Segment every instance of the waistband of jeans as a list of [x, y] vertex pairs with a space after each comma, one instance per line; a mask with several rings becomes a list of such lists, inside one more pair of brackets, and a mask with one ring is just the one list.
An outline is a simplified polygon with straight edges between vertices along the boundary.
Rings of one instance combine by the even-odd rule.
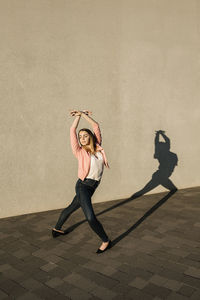
[[90, 178], [86, 178], [82, 181], [84, 181], [88, 180], [95, 183], [97, 183], [101, 182]]
[[100, 183], [100, 179], [99, 181], [93, 179], [87, 178], [86, 178], [83, 180], [79, 178], [78, 179], [79, 182], [83, 182], [88, 181], [96, 183]]
[[94, 180], [95, 179], [86, 178], [83, 180], [82, 181], [79, 177], [78, 182], [84, 185], [90, 186], [93, 187], [97, 187], [99, 185], [100, 181]]

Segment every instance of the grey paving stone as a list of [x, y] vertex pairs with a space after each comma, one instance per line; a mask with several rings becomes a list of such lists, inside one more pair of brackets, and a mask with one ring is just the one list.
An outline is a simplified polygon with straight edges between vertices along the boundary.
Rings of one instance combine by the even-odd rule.
[[169, 253], [168, 254], [168, 250], [163, 249], [161, 250], [156, 250], [152, 252], [152, 256], [155, 257], [159, 257], [161, 259], [166, 260], [172, 262], [178, 262], [180, 258], [179, 256]]
[[183, 273], [192, 277], [194, 277], [200, 279], [200, 269], [195, 268], [191, 267], [189, 268]]
[[188, 256], [189, 253], [188, 252], [181, 249], [170, 249], [169, 253], [172, 254], [176, 255], [177, 256], [184, 257]]
[[34, 290], [34, 294], [35, 294], [41, 298], [44, 299], [50, 299], [52, 300], [53, 298], [56, 299], [62, 299], [63, 295], [62, 295], [57, 291], [54, 289], [50, 288], [46, 286], [44, 286], [40, 288]]
[[150, 282], [154, 284], [159, 286], [163, 286], [167, 280], [167, 278], [160, 276], [156, 274], [152, 276], [149, 281]]
[[90, 294], [91, 294], [98, 297], [100, 299], [105, 300], [103, 299], [107, 300], [110, 300], [117, 296], [118, 295], [114, 292], [104, 287], [99, 287], [98, 285], [95, 289], [90, 292]]
[[150, 272], [139, 268], [137, 267], [135, 267], [127, 263], [125, 264], [123, 264], [119, 267], [117, 269], [122, 272], [127, 274], [132, 278], [134, 278], [138, 276], [145, 280], [147, 280], [151, 278], [153, 274], [153, 273]]
[[198, 280], [197, 278], [186, 275], [185, 274], [182, 278], [182, 282], [190, 286], [195, 288], [199, 288], [200, 284], [199, 278]]
[[50, 254], [45, 257], [43, 257], [43, 261], [44, 260], [50, 263], [53, 263], [58, 264], [56, 263], [61, 262], [64, 260], [62, 258], [54, 254]]
[[192, 295], [196, 290], [196, 289], [189, 286], [183, 284], [179, 290], [178, 289], [178, 293], [184, 296], [188, 297], [192, 296]]
[[62, 285], [64, 282], [64, 281], [57, 277], [50, 279], [49, 281], [45, 282], [46, 285], [52, 288]]
[[90, 269], [103, 274], [106, 275], [111, 276], [116, 272], [116, 268], [115, 270], [114, 268], [109, 266], [110, 265], [106, 266], [103, 264], [98, 263], [96, 262], [92, 262], [90, 261], [83, 265], [83, 266], [87, 268], [88, 269]]
[[28, 292], [23, 295], [19, 297], [17, 297], [17, 300], [39, 300], [43, 299], [30, 292]]
[[36, 279], [34, 280], [41, 282], [39, 283], [44, 283], [52, 278], [51, 277], [49, 274], [49, 272], [41, 271], [43, 270], [38, 270], [38, 271], [33, 273], [32, 275], [33, 279]]
[[9, 279], [5, 279], [7, 280], [0, 281], [0, 290], [2, 290], [2, 291], [10, 296], [12, 296], [17, 297], [23, 295], [26, 291], [27, 293], [26, 289], [25, 289], [15, 282]]
[[[87, 259], [76, 254], [72, 255], [70, 258], [70, 262], [74, 263], [75, 264], [81, 264], [82, 265], [86, 263], [86, 261], [90, 261], [88, 260], [90, 259], [87, 260]], [[68, 256], [67, 257], [69, 260], [69, 254], [67, 253]]]
[[35, 289], [43, 287], [43, 284], [40, 282], [32, 278], [29, 278], [25, 280], [20, 283], [21, 286], [28, 290], [33, 291]]
[[41, 248], [43, 249], [39, 249], [31, 253], [33, 254], [31, 255], [42, 258], [47, 256], [48, 254], [48, 253], [45, 249]]
[[185, 258], [181, 258], [179, 259], [179, 263], [188, 267], [189, 269], [189, 267], [194, 268], [200, 269], [200, 262], [198, 261], [193, 260], [189, 259], [186, 257]]
[[122, 283], [121, 285], [120, 283], [116, 285], [109, 289], [111, 290], [118, 295], [113, 298], [115, 299], [119, 297], [117, 296], [122, 297], [118, 299], [124, 299], [127, 294], [133, 290], [133, 287], [127, 285], [126, 288]]
[[16, 279], [23, 280], [24, 276], [23, 272], [19, 271], [16, 269], [12, 267], [8, 269], [2, 272], [4, 273], [7, 278], [12, 279], [16, 281], [18, 280]]
[[48, 264], [44, 264], [46, 265], [40, 267], [41, 270], [48, 272], [56, 268], [58, 266], [54, 263], [50, 262]]
[[29, 252], [22, 249], [19, 250], [11, 254], [17, 257], [17, 258], [21, 258], [25, 257], [30, 256], [30, 253]]
[[143, 279], [139, 277], [136, 277], [134, 280], [129, 283], [129, 285], [139, 289], [142, 289], [149, 283]]
[[1, 290], [0, 291], [0, 300], [2, 300], [8, 298], [8, 295], [4, 292]]
[[90, 279], [85, 278], [82, 276], [76, 273], [71, 273], [71, 274], [63, 278], [63, 281], [65, 281], [69, 283], [70, 284], [74, 285], [76, 287], [81, 288], [81, 289], [86, 291], [89, 292], [97, 288], [98, 286], [95, 282], [90, 280]]
[[190, 298], [192, 300], [199, 300], [200, 298], [200, 290], [198, 290], [194, 292]]
[[4, 272], [10, 269], [12, 269], [12, 266], [9, 264], [4, 264], [0, 265], [0, 272]]
[[70, 261], [69, 256], [68, 259], [65, 259], [56, 263], [60, 268], [62, 268], [67, 271], [67, 270], [71, 270], [70, 271], [74, 269], [77, 265], [74, 263]]
[[120, 281], [119, 279], [115, 279], [112, 274], [112, 277], [106, 276], [100, 273], [89, 270], [85, 268], [80, 268], [79, 270], [79, 274], [80, 274], [84, 277], [89, 279], [93, 282], [100, 286], [101, 286], [112, 289], [112, 287], [116, 286]]
[[181, 286], [184, 284], [175, 280], [170, 280], [168, 279], [167, 281], [162, 284], [162, 286], [163, 286], [173, 291], [178, 291], [181, 287]]
[[78, 288], [73, 288], [73, 289], [66, 293], [66, 296], [70, 298], [68, 299], [75, 300], [86, 300], [93, 299], [93, 296], [90, 294]]
[[187, 257], [188, 259], [200, 262], [200, 254], [198, 254], [190, 253]]
[[70, 273], [71, 271], [69, 270], [67, 271], [59, 267], [57, 267], [53, 269], [49, 271], [48, 270], [48, 275], [49, 273], [50, 277], [57, 277], [61, 279], [66, 276], [66, 274]]
[[126, 295], [125, 293], [125, 298], [123, 299], [129, 299], [133, 300], [131, 299], [138, 300], [153, 300], [154, 298], [154, 296], [150, 294], [145, 293], [143, 290], [140, 290], [136, 288], [132, 288]]
[[170, 289], [163, 287], [155, 285], [155, 284], [150, 283], [144, 287], [142, 291], [153, 296], [157, 296], [162, 298], [166, 297], [171, 293]]
[[184, 277], [182, 273], [183, 272], [178, 272], [175, 270], [173, 270], [166, 268], [162, 269], [161, 271], [157, 272], [158, 275], [162, 277], [164, 277], [171, 280], [171, 279], [179, 281], [182, 281], [183, 276]]
[[117, 273], [112, 274], [112, 278], [115, 279], [116, 283], [115, 281], [115, 284], [118, 282], [122, 284], [127, 285], [135, 278], [135, 275], [132, 275], [130, 272], [129, 274], [119, 271], [115, 272]]
[[62, 295], [66, 296], [69, 291], [75, 288], [74, 286], [70, 284], [65, 281], [66, 282], [62, 282], [64, 283], [60, 285], [57, 285], [53, 288]]
[[19, 260], [17, 261], [23, 262], [25, 266], [27, 266], [32, 269], [33, 268], [39, 268], [39, 267], [44, 265], [45, 264], [45, 260], [41, 259], [43, 258], [37, 257], [31, 255], [28, 257], [24, 257], [23, 260]]
[[174, 300], [188, 300], [188, 297], [186, 297], [177, 293], [173, 292], [165, 299]]

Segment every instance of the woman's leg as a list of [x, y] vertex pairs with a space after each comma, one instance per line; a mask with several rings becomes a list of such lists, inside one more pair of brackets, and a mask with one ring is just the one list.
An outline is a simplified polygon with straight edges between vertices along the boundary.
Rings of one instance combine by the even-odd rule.
[[72, 213], [80, 207], [79, 199], [78, 198], [78, 194], [77, 194], [79, 189], [78, 189], [80, 184], [79, 179], [76, 183], [75, 188], [76, 194], [71, 203], [71, 204], [62, 211], [58, 220], [56, 224], [55, 229], [60, 230], [62, 226], [64, 223]]
[[65, 221], [66, 221], [73, 212], [77, 210], [80, 206], [77, 195], [76, 195], [73, 200], [71, 204], [62, 211], [56, 224], [55, 229], [60, 230]]
[[79, 198], [80, 204], [82, 208], [86, 218], [89, 224], [95, 233], [100, 237], [103, 242], [108, 242], [109, 240], [107, 235], [104, 230], [102, 225], [97, 219], [94, 212], [91, 201], [91, 198], [95, 190], [85, 185], [81, 185], [79, 191]]

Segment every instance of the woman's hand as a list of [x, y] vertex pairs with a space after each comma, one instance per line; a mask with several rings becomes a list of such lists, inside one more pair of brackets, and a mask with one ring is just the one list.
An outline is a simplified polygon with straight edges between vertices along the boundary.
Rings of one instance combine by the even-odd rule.
[[75, 110], [71, 110], [73, 111], [70, 111], [70, 115], [73, 116], [81, 116], [82, 112], [83, 113], [87, 115], [92, 115], [92, 112], [87, 110], [79, 111]]
[[81, 111], [73, 110], [71, 112], [70, 110], [70, 115], [73, 116], [81, 116], [82, 112]]
[[106, 160], [105, 165], [108, 169], [109, 167], [110, 169], [110, 167], [107, 161]]
[[81, 111], [87, 115], [92, 115], [92, 112], [87, 110], [85, 110]]

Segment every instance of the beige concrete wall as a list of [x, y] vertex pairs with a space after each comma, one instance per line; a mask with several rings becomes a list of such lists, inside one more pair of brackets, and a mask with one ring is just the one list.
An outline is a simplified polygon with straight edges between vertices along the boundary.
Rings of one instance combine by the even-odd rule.
[[[155, 130], [164, 129], [171, 141], [171, 151], [178, 155], [179, 163], [171, 178], [178, 187], [182, 188], [200, 185], [199, 171], [200, 159], [199, 125], [200, 105], [199, 97], [200, 75], [200, 37], [199, 33], [200, 15], [200, 2], [195, 0], [70, 0], [0, 0], [0, 63], [1, 127], [0, 131], [1, 143], [1, 196], [0, 217], [4, 217], [60, 208], [70, 203], [74, 194], [74, 187], [77, 176], [77, 163], [71, 152], [69, 141], [69, 130], [72, 120], [68, 115], [68, 109], [90, 109], [101, 126], [103, 138], [103, 144], [110, 162], [111, 170], [105, 170], [103, 181], [93, 197], [94, 202], [106, 201], [126, 197], [143, 187], [151, 177], [158, 165], [157, 160], [153, 159]], [[163, 187], [158, 187], [150, 193], [164, 191]], [[81, 121], [80, 126], [87, 126], [86, 121]]]

